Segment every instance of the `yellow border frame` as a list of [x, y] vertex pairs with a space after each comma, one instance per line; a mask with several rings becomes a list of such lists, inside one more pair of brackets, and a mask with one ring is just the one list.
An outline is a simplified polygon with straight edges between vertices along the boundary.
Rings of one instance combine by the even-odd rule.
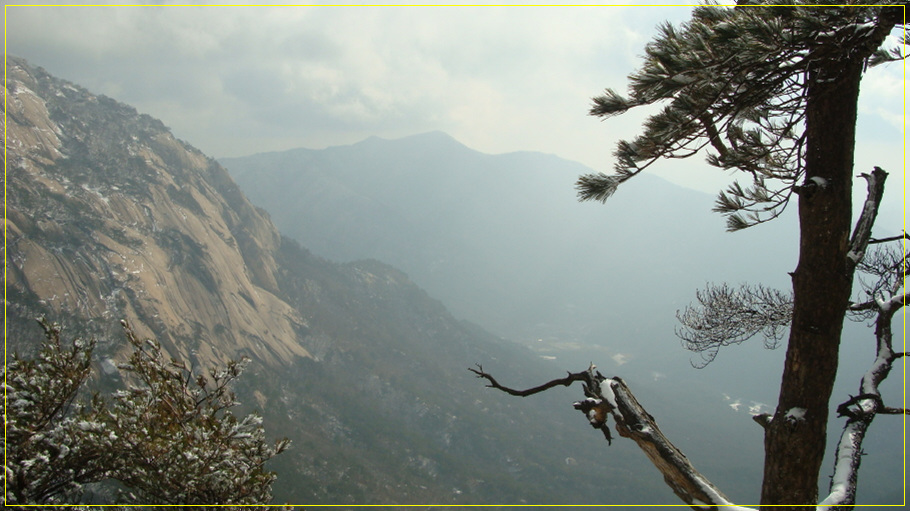
[[[675, 4], [528, 4], [330, 4], [297, 4], [133, 4], [4, 4], [4, 152], [3, 208], [4, 263], [3, 268], [4, 288], [3, 292], [4, 368], [7, 364], [7, 221], [7, 128], [8, 124], [7, 113], [7, 8], [12, 7], [208, 7], [413, 7], [421, 6], [434, 7], [641, 7], [694, 7], [701, 4], [683, 3]], [[692, 507], [685, 504], [659, 505], [598, 504], [590, 505], [534, 505], [520, 504], [512, 505], [490, 504], [433, 505], [415, 504], [377, 505], [263, 505], [243, 506], [246, 507], [346, 507], [350, 508], [399, 507], [604, 507]], [[907, 180], [906, 176], [907, 158], [907, 96], [905, 88], [903, 99], [904, 135], [903, 160], [904, 164], [903, 181], [903, 230], [907, 233]], [[907, 474], [906, 457], [907, 438], [906, 434], [907, 416], [903, 415], [904, 436], [903, 440], [904, 454], [903, 478], [904, 482], [904, 502], [900, 504], [876, 505], [858, 505], [854, 507], [906, 507]], [[907, 409], [907, 370], [905, 362], [903, 368], [903, 408]], [[6, 463], [6, 406], [4, 406], [4, 467]], [[904, 349], [906, 353], [906, 335], [907, 313], [905, 308], [903, 317]], [[236, 507], [229, 505], [187, 505], [182, 507]], [[904, 84], [907, 80], [907, 59], [903, 59]], [[902, 6], [904, 10], [904, 29], [907, 34], [907, 6]], [[885, 6], [882, 4], [857, 4], [849, 7], [874, 6]], [[24, 504], [19, 507], [48, 507], [48, 505]], [[6, 405], [6, 373], [4, 372], [4, 387], [3, 398]], [[756, 5], [756, 7], [784, 6], [793, 4]], [[906, 254], [909, 240], [903, 239], [902, 243]], [[95, 505], [94, 507], [124, 507], [121, 505]], [[130, 505], [126, 507], [159, 507], [148, 505]], [[6, 495], [6, 479], [4, 478], [4, 500]], [[749, 506], [759, 508], [758, 504]]]

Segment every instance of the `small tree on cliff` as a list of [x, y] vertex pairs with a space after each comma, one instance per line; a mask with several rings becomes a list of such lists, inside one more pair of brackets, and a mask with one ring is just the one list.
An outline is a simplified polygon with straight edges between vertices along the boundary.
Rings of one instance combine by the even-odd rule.
[[134, 351], [122, 368], [128, 387], [105, 399], [96, 393], [90, 404], [80, 402], [79, 395], [89, 377], [94, 342], [77, 339], [64, 346], [60, 326], [41, 320], [47, 338], [35, 360], [26, 360], [14, 355], [5, 370], [4, 504], [78, 504], [86, 484], [115, 479], [128, 489], [124, 503], [172, 505], [197, 504], [267, 504], [271, 498], [271, 485], [277, 476], [263, 467], [266, 461], [286, 448], [288, 441], [283, 439], [272, 446], [266, 443], [260, 417], [252, 414], [238, 419], [231, 410], [238, 404], [230, 388], [245, 364], [230, 361], [225, 368], [197, 375], [175, 359], [166, 360], [157, 342], [138, 339], [124, 321], [125, 333]]
[[[742, 229], [776, 218], [793, 199], [798, 202], [800, 233], [799, 263], [792, 275], [792, 296], [759, 288], [735, 292], [727, 288], [711, 288], [699, 297], [703, 305], [681, 316], [692, 347], [713, 356], [719, 346], [765, 332], [772, 340], [789, 324], [786, 359], [776, 412], [760, 421], [765, 428], [765, 463], [761, 497], [762, 505], [815, 505], [818, 501], [818, 478], [824, 453], [830, 398], [836, 375], [842, 325], [849, 308], [855, 270], [863, 262], [887, 174], [879, 168], [862, 175], [868, 186], [868, 199], [855, 227], [851, 227], [854, 142], [859, 86], [866, 67], [903, 58], [900, 44], [888, 48], [885, 41], [895, 28], [906, 28], [906, 1], [889, 1], [875, 6], [819, 6], [806, 1], [783, 7], [774, 2], [740, 1], [736, 7], [702, 6], [694, 9], [691, 21], [680, 26], [660, 25], [658, 36], [646, 46], [644, 65], [630, 76], [628, 97], [609, 89], [595, 100], [590, 114], [605, 118], [621, 114], [637, 106], [665, 103], [664, 109], [646, 120], [642, 134], [633, 140], [618, 142], [614, 173], [581, 176], [577, 185], [580, 199], [606, 201], [619, 186], [662, 158], [685, 158], [706, 150], [708, 163], [719, 168], [741, 170], [751, 182], [746, 187], [736, 182], [718, 196], [715, 210], [727, 215], [729, 230]], [[591, 371], [575, 375], [584, 381], [589, 398], [606, 402], [598, 412], [591, 403], [579, 405], [589, 414], [617, 410], [620, 388], [611, 390]], [[691, 492], [676, 492], [687, 502], [725, 503], [713, 487], [696, 484]], [[899, 288], [886, 298], [879, 296], [869, 305], [890, 319], [890, 311], [907, 303]], [[674, 457], [658, 449], [648, 452], [657, 465]], [[749, 322], [739, 322], [727, 307], [749, 313]], [[477, 371], [495, 387], [503, 388], [485, 372]], [[888, 363], [903, 355], [891, 353]], [[635, 423], [653, 432], [649, 424]], [[850, 497], [836, 503], [851, 504]]]

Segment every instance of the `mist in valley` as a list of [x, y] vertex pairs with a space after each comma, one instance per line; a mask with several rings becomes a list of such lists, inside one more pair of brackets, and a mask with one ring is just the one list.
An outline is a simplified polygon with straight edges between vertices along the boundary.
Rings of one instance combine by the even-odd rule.
[[[477, 323], [498, 336], [526, 346], [547, 362], [553, 379], [594, 364], [606, 375], [618, 375], [628, 382], [671, 439], [713, 480], [741, 502], [756, 502], [763, 455], [761, 430], [750, 416], [774, 411], [785, 349], [766, 350], [760, 337], [722, 349], [716, 360], [702, 369], [700, 355], [685, 350], [675, 333], [677, 312], [695, 300], [695, 292], [709, 283], [759, 283], [786, 291], [796, 259], [797, 223], [791, 211], [775, 222], [732, 233], [725, 231], [722, 216], [710, 211], [715, 198], [646, 174], [625, 185], [605, 204], [578, 203], [573, 181], [591, 169], [553, 155], [530, 152], [483, 155], [439, 131], [392, 140], [373, 137], [352, 145], [313, 150], [306, 148], [220, 160], [252, 201], [267, 210], [278, 227], [319, 254], [342, 262], [376, 258], [398, 267], [458, 316]], [[872, 331], [863, 324], [847, 324], [839, 396], [852, 395], [872, 359]], [[899, 459], [888, 456], [887, 439], [900, 432], [900, 421], [880, 422], [874, 435], [881, 441], [878, 459], [869, 463], [868, 485], [886, 503], [888, 488], [879, 477], [899, 472]], [[550, 412], [572, 416], [570, 397]], [[598, 442], [579, 417], [578, 433]], [[603, 450], [604, 463], [614, 463], [612, 448]], [[544, 381], [524, 380], [511, 386], [532, 386]], [[495, 363], [476, 360], [495, 374]], [[519, 405], [537, 407], [531, 398]]]
[[[723, 216], [712, 211], [717, 193], [738, 176], [710, 168], [701, 157], [662, 162], [621, 186], [606, 203], [578, 202], [575, 183], [580, 175], [610, 168], [615, 140], [636, 135], [643, 112], [598, 124], [585, 114], [591, 98], [606, 86], [621, 88], [658, 22], [686, 20], [691, 8], [391, 8], [155, 9], [10, 7], [9, 51], [48, 71], [22, 71], [18, 92], [32, 111], [9, 120], [31, 134], [33, 117], [56, 136], [16, 145], [25, 164], [11, 172], [10, 232], [35, 246], [12, 255], [17, 263], [44, 253], [79, 261], [83, 288], [99, 289], [113, 310], [68, 312], [64, 319], [94, 327], [121, 313], [136, 312], [156, 335], [169, 296], [199, 306], [199, 316], [168, 310], [182, 330], [167, 345], [175, 352], [214, 359], [233, 349], [259, 356], [238, 390], [245, 411], [263, 411], [268, 435], [293, 437], [292, 449], [273, 459], [275, 501], [297, 504], [680, 504], [636, 444], [617, 435], [610, 446], [572, 405], [584, 397], [578, 385], [523, 399], [499, 393], [467, 370], [479, 363], [505, 385], [525, 389], [595, 365], [605, 376], [621, 376], [666, 434], [703, 474], [740, 505], [758, 504], [763, 470], [763, 430], [751, 416], [775, 410], [786, 348], [765, 349], [760, 337], [725, 349], [707, 366], [676, 337], [677, 316], [708, 283], [759, 284], [789, 292], [799, 251], [795, 202], [777, 221], [727, 233]], [[862, 86], [856, 173], [880, 165], [891, 173], [874, 236], [895, 236], [905, 227], [902, 122], [890, 110], [903, 92], [904, 77], [875, 68]], [[866, 439], [857, 499], [864, 504], [894, 504], [903, 500], [902, 420], [888, 415], [877, 418]], [[846, 321], [833, 404], [857, 394], [859, 380], [873, 362], [875, 337], [868, 323]], [[29, 275], [24, 262], [11, 279], [12, 323], [34, 325], [32, 314], [51, 311], [57, 294], [28, 284], [51, 276]], [[105, 266], [119, 246], [155, 254], [166, 268]], [[832, 409], [820, 490], [825, 493], [843, 420]], [[898, 371], [881, 388], [888, 401], [906, 393]], [[119, 345], [105, 330], [101, 354], [114, 358]], [[857, 178], [853, 208], [863, 204], [865, 184]], [[230, 332], [232, 348], [218, 344]]]

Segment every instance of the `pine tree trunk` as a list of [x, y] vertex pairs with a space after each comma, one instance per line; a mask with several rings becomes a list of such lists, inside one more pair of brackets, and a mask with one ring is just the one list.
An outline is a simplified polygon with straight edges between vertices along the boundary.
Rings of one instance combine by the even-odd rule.
[[[794, 311], [778, 406], [774, 417], [766, 431], [764, 476], [761, 500], [762, 505], [815, 505], [818, 501], [819, 473], [825, 450], [830, 397], [837, 372], [839, 346], [844, 319], [851, 292], [853, 276], [846, 263], [851, 225], [851, 199], [857, 102], [863, 62], [835, 62], [811, 74], [807, 102], [806, 133], [806, 184], [799, 189], [800, 250], [798, 267], [792, 275], [794, 294]], [[788, 411], [795, 408], [806, 409], [805, 420], [787, 419]]]

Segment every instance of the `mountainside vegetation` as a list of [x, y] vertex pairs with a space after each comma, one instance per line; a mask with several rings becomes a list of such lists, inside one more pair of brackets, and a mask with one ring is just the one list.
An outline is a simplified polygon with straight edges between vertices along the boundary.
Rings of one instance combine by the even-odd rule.
[[268, 504], [275, 473], [265, 470], [264, 463], [287, 447], [287, 440], [277, 441], [273, 447], [265, 441], [261, 417], [255, 414], [238, 417], [231, 411], [238, 403], [231, 387], [247, 361], [229, 362], [225, 367], [198, 374], [174, 359], [166, 360], [157, 341], [138, 339], [124, 320], [124, 332], [133, 350], [127, 363], [121, 366], [127, 385], [107, 396], [95, 392], [87, 403], [85, 386], [91, 375], [93, 341], [61, 338], [61, 326], [40, 319], [46, 337], [34, 361], [15, 356], [4, 368], [4, 390], [3, 413], [5, 421], [4, 474], [5, 505], [48, 505], [104, 501], [100, 495], [117, 502], [161, 505], [202, 504]]

